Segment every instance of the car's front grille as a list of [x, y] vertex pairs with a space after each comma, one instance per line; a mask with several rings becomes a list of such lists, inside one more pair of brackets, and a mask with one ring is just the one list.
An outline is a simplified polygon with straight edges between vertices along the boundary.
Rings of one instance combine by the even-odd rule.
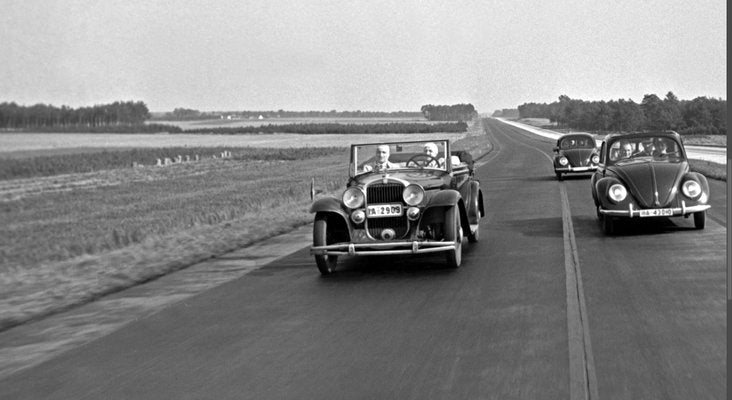
[[402, 202], [402, 194], [405, 187], [399, 183], [388, 183], [386, 184], [372, 184], [367, 187], [366, 200], [369, 204], [389, 203]]
[[[402, 197], [404, 186], [399, 183], [380, 183], [369, 185], [366, 189], [366, 204], [378, 204], [399, 203], [404, 205]], [[380, 239], [382, 231], [387, 228], [392, 228], [395, 232], [395, 238], [403, 238], [408, 234], [409, 228], [408, 220], [406, 214], [399, 217], [390, 217], [368, 218], [366, 222], [369, 234], [374, 238]]]
[[394, 217], [372, 218], [367, 220], [367, 224], [369, 233], [373, 238], [381, 239], [381, 233], [384, 229], [389, 228], [393, 229], [395, 232], [395, 238], [403, 238], [408, 232], [408, 221], [405, 215], [400, 217]]

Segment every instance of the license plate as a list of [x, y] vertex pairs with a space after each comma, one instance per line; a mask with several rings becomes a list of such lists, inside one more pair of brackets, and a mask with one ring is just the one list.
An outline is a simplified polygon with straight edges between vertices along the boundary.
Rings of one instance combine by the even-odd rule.
[[371, 205], [367, 206], [366, 213], [367, 211], [367, 217], [371, 218], [386, 217], [401, 216], [403, 213], [403, 209], [401, 204], [382, 204], [378, 205]]
[[662, 209], [645, 209], [639, 210], [639, 216], [642, 217], [647, 217], [668, 216], [672, 216], [673, 214], [672, 210], [668, 208], [664, 208]]

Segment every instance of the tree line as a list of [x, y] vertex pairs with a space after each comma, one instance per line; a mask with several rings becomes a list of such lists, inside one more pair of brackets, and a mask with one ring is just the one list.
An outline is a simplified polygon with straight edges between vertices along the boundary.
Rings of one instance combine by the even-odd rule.
[[444, 105], [434, 105], [430, 104], [421, 106], [421, 111], [425, 118], [431, 121], [469, 121], [477, 116], [477, 112], [472, 104], [466, 104]]
[[565, 95], [560, 96], [557, 101], [549, 104], [543, 103], [526, 103], [517, 107], [520, 118], [547, 118], [562, 128], [592, 131], [617, 131], [628, 132], [644, 130], [673, 130], [683, 134], [709, 134], [714, 135], [727, 133], [726, 118], [726, 100], [704, 97], [698, 97], [691, 100], [679, 100], [670, 90], [663, 99], [654, 94], [645, 94], [640, 104], [631, 100], [591, 101], [572, 99]]
[[96, 105], [89, 107], [72, 108], [67, 106], [58, 107], [50, 105], [40, 104], [29, 106], [22, 106], [12, 102], [6, 102], [0, 103], [0, 128], [9, 129], [16, 129], [54, 127], [58, 128], [69, 127], [85, 127], [90, 128], [121, 125], [141, 125], [150, 117], [150, 113], [145, 103], [138, 101], [129, 101], [123, 102], [117, 101], [110, 104]]

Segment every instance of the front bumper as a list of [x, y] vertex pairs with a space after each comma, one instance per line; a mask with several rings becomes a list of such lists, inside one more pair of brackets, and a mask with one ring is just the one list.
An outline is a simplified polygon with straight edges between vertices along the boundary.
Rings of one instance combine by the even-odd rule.
[[[632, 202], [627, 210], [611, 210], [600, 207], [599, 212], [604, 215], [610, 216], [629, 217], [627, 218], [640, 217], [641, 209], [634, 209]], [[671, 208], [666, 208], [671, 210], [672, 214], [671, 216], [681, 216], [696, 212], [704, 211], [710, 208], [710, 205], [704, 205], [686, 206], [684, 201], [682, 201], [681, 207]], [[660, 217], [669, 217], [668, 215]]]
[[443, 241], [398, 241], [400, 242], [368, 243], [341, 243], [323, 246], [311, 246], [310, 251], [311, 255], [386, 255], [409, 254], [418, 254], [448, 251], [457, 249], [457, 242]]
[[597, 170], [597, 166], [590, 166], [576, 167], [568, 166], [566, 167], [555, 167], [555, 172], [567, 173], [576, 172], [588, 172], [595, 171]]

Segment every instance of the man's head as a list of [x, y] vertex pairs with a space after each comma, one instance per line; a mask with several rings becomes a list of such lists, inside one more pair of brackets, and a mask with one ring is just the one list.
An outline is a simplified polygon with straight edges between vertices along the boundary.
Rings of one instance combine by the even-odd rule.
[[424, 145], [424, 153], [432, 157], [437, 157], [438, 152], [438, 148], [436, 144], [431, 142]]
[[383, 163], [387, 162], [389, 158], [390, 150], [388, 145], [378, 145], [376, 149], [376, 154], [377, 160], [379, 163]]
[[628, 158], [632, 155], [633, 151], [632, 145], [628, 142], [622, 142], [620, 148], [620, 154], [621, 158]]

